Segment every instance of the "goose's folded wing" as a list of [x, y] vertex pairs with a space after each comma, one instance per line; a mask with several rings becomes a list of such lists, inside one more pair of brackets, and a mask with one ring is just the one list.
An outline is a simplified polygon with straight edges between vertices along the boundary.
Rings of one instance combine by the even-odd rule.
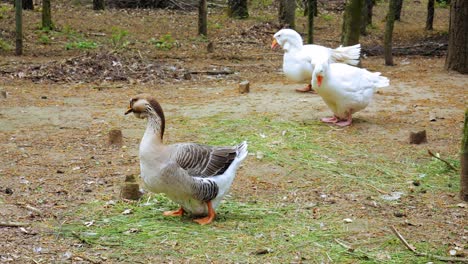
[[189, 175], [188, 171], [180, 167], [180, 165], [175, 162], [168, 162], [165, 166], [161, 168], [161, 179], [171, 186], [174, 186], [173, 190], [178, 192], [190, 194], [194, 198], [201, 201], [209, 201], [213, 199], [218, 195], [219, 189], [218, 185], [212, 179], [206, 178], [199, 176]]
[[176, 162], [192, 176], [209, 177], [223, 174], [232, 163], [236, 156], [236, 147], [213, 147], [204, 145], [194, 144], [181, 144], [177, 145], [177, 150], [174, 157]]

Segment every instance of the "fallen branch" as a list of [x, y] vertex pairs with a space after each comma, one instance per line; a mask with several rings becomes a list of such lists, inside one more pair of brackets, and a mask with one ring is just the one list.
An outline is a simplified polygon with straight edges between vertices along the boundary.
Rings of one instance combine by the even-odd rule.
[[191, 74], [199, 74], [216, 75], [227, 75], [235, 73], [232, 71], [220, 70], [222, 71], [190, 71]]
[[383, 194], [389, 195], [391, 193], [382, 190], [370, 184], [366, 184], [368, 183], [365, 184], [371, 187], [380, 193]]
[[458, 170], [451, 164], [447, 161], [439, 157], [433, 153], [429, 150], [428, 149], [428, 154], [437, 159], [445, 163], [450, 168], [456, 172], [458, 172]]
[[16, 222], [0, 222], [0, 227], [20, 227], [29, 226], [29, 224], [28, 223]]
[[430, 258], [434, 258], [441, 261], [454, 262], [459, 262], [468, 263], [468, 259], [467, 258], [447, 257], [429, 254], [428, 253], [418, 252], [413, 246], [409, 244], [406, 240], [398, 231], [394, 226], [389, 227], [399, 239], [405, 246], [407, 248], [417, 256], [422, 256]]
[[352, 252], [356, 251], [354, 250], [356, 249], [351, 246], [344, 243], [337, 239], [335, 239], [335, 242], [347, 249], [347, 251]]

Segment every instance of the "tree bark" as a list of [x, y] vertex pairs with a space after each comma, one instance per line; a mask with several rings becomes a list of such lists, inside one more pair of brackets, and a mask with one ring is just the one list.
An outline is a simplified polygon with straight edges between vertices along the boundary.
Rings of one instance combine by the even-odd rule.
[[344, 46], [348, 46], [358, 44], [360, 35], [361, 16], [362, 8], [364, 0], [349, 0], [346, 5], [345, 10], [342, 29], [342, 34], [341, 41]]
[[399, 0], [390, 0], [389, 3], [389, 12], [388, 10], [386, 25], [384, 39], [384, 49], [385, 65], [392, 66], [394, 65], [393, 61], [392, 48], [392, 41], [393, 31], [395, 19], [395, 13], [397, 9], [397, 5]]
[[395, 20], [401, 21], [401, 14], [403, 2], [403, 0], [397, 0], [397, 2], [395, 14]]
[[434, 0], [428, 0], [427, 11], [426, 25], [425, 29], [428, 30], [433, 30], [433, 26], [434, 12]]
[[[309, 14], [309, 5], [308, 1], [310, 0], [302, 0], [304, 7], [304, 16], [308, 16]], [[318, 3], [317, 5], [318, 1], [316, 0], [314, 1], [313, 2], [314, 12], [314, 16], [317, 17], [318, 15]]]
[[93, 0], [93, 10], [103, 10], [105, 9], [105, 5], [104, 0]]
[[53, 29], [53, 25], [51, 17], [51, 7], [50, 0], [43, 0], [42, 4], [42, 28], [45, 29], [49, 29], [49, 30]]
[[16, 48], [15, 53], [18, 57], [19, 56], [23, 54], [23, 42], [22, 23], [22, 0], [15, 0], [15, 10], [16, 30]]
[[248, 9], [247, 0], [228, 0], [228, 16], [231, 17], [239, 19], [244, 19], [249, 17]]
[[279, 3], [280, 3], [279, 8], [279, 23], [284, 27], [288, 27], [294, 29], [295, 27], [295, 19], [296, 1], [292, 0], [280, 0]]
[[33, 0], [22, 0], [22, 8], [25, 10], [34, 10]]
[[207, 36], [207, 1], [205, 0], [199, 0], [199, 5], [198, 24], [198, 35], [202, 35]]
[[450, 17], [449, 30], [449, 34], [448, 51], [445, 64], [445, 68], [448, 70], [454, 70], [459, 72], [463, 74], [468, 74], [468, 1], [464, 0], [452, 0], [451, 5]]
[[308, 23], [308, 30], [307, 43], [312, 44], [313, 44], [313, 40], [314, 24], [315, 9], [317, 0], [308, 0], [308, 5], [307, 3], [308, 9], [307, 7], [308, 15], [307, 19]]
[[461, 171], [460, 198], [464, 201], [468, 201], [468, 107], [465, 111], [465, 115], [464, 126], [462, 142], [461, 153]]
[[372, 2], [375, 0], [364, 0], [364, 1], [361, 14], [361, 24], [360, 29], [361, 35], [367, 35], [367, 26], [372, 24], [372, 17], [373, 7], [374, 3]]

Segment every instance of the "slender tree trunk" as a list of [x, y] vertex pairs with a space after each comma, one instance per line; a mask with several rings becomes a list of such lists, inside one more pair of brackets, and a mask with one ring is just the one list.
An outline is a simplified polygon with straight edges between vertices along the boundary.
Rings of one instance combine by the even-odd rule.
[[[309, 15], [308, 9], [309, 11], [309, 5], [308, 1], [310, 0], [302, 0], [304, 7], [304, 14], [302, 15], [307, 16]], [[317, 17], [318, 15], [318, 3], [317, 5], [318, 1], [316, 0], [313, 2], [314, 12], [314, 16]]]
[[34, 10], [33, 0], [22, 0], [22, 8], [25, 10]]
[[354, 45], [359, 43], [360, 32], [361, 18], [362, 6], [365, 0], [349, 0], [346, 5], [343, 22], [342, 31], [342, 37], [341, 41], [344, 46]]
[[15, 6], [16, 26], [16, 50], [15, 54], [19, 56], [23, 54], [23, 42], [22, 23], [22, 0], [15, 0]]
[[461, 171], [460, 198], [464, 201], [468, 201], [468, 107], [465, 111], [465, 117], [463, 134], [461, 152]]
[[450, 17], [449, 30], [449, 36], [448, 51], [445, 64], [445, 68], [448, 70], [454, 70], [459, 72], [463, 74], [468, 74], [468, 0], [452, 0], [451, 5]]
[[284, 27], [288, 27], [294, 29], [295, 27], [295, 19], [296, 1], [292, 0], [280, 0], [279, 3], [280, 3], [279, 10], [279, 23]]
[[202, 35], [207, 36], [207, 0], [199, 0], [199, 5], [198, 24], [198, 35]]
[[307, 3], [308, 9], [307, 7], [308, 13], [308, 34], [307, 41], [309, 44], [313, 44], [313, 40], [314, 24], [314, 20], [315, 8], [317, 0], [308, 0], [308, 5]]
[[403, 0], [397, 0], [397, 4], [395, 14], [395, 20], [401, 21], [401, 13], [403, 4]]
[[433, 30], [433, 26], [434, 12], [434, 0], [428, 0], [427, 11], [426, 25], [425, 29], [428, 30]]
[[247, 0], [228, 0], [228, 16], [231, 17], [240, 19], [244, 19], [249, 17], [248, 9]]
[[93, 10], [104, 10], [105, 8], [105, 4], [104, 0], [93, 0]]
[[52, 0], [41, 0], [43, 1], [42, 4], [42, 28], [45, 29], [53, 29], [53, 25], [51, 15], [51, 6], [50, 1]]
[[373, 0], [364, 0], [361, 13], [361, 22], [360, 31], [361, 35], [367, 35], [367, 26], [371, 24], [372, 14], [372, 10]]
[[392, 48], [392, 41], [393, 31], [395, 19], [395, 14], [397, 7], [397, 1], [400, 1], [398, 0], [390, 0], [389, 3], [389, 12], [388, 10], [386, 25], [384, 39], [384, 47], [385, 65], [392, 66], [394, 65], [393, 61]]

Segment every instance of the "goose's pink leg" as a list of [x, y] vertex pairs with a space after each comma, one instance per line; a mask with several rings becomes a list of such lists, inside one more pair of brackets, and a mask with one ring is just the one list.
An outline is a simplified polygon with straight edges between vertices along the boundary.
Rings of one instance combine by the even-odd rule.
[[307, 92], [316, 93], [316, 91], [312, 89], [312, 85], [310, 84], [302, 88], [300, 88], [294, 89], [298, 92]]
[[349, 111], [348, 116], [346, 120], [340, 120], [334, 124], [338, 125], [337, 126], [343, 127], [348, 126], [352, 124], [352, 116], [351, 111]]
[[322, 118], [321, 121], [327, 123], [337, 123], [339, 121], [337, 117], [335, 116], [327, 118]]

